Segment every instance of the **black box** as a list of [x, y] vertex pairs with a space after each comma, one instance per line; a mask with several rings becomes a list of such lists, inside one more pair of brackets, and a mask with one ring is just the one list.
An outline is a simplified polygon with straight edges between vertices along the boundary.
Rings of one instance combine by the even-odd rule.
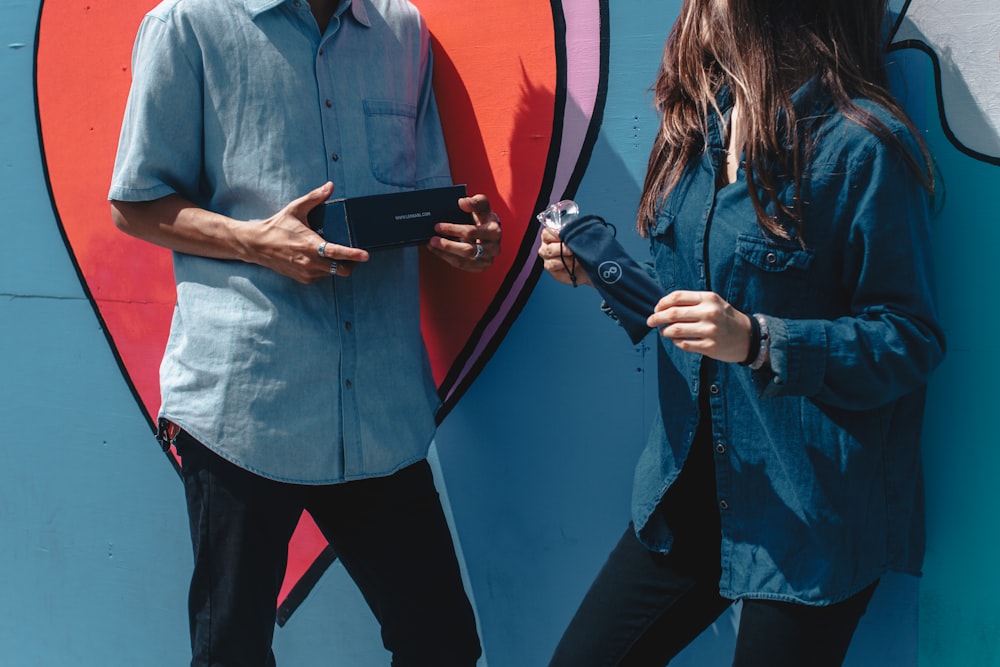
[[439, 222], [473, 224], [472, 216], [458, 208], [458, 198], [466, 196], [466, 185], [454, 185], [448, 187], [434, 188], [379, 195], [330, 200], [312, 210], [308, 217], [309, 224], [329, 242], [369, 250], [423, 244], [435, 235], [434, 225]]

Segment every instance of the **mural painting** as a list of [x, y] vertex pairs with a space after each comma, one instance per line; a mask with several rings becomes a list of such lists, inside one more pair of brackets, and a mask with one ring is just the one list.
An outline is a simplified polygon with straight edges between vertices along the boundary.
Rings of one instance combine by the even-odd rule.
[[[418, 0], [435, 40], [436, 88], [449, 144], [464, 147], [452, 164], [454, 180], [487, 193], [505, 224], [504, 254], [495, 270], [469, 280], [429, 261], [422, 264], [424, 331], [443, 403], [435, 469], [448, 499], [481, 626], [486, 665], [542, 665], [626, 517], [632, 467], [648, 426], [653, 367], [646, 345], [627, 347], [584, 289], [567, 293], [538, 275], [534, 212], [568, 195], [629, 230], [656, 122], [647, 91], [679, 2], [563, 0], [468, 4], [442, 0]], [[1, 582], [13, 601], [0, 637], [10, 664], [180, 664], [186, 652], [183, 591], [191, 563], [179, 483], [149, 433], [158, 404], [157, 371], [174, 299], [169, 253], [119, 234], [108, 219], [106, 193], [130, 72], [130, 53], [138, 21], [154, 1], [25, 0], [0, 7], [0, 119], [0, 198], [10, 236], [0, 249], [0, 429], [10, 450], [0, 486], [0, 513], [7, 527]], [[1000, 466], [990, 416], [997, 394], [991, 382], [998, 315], [978, 298], [1000, 284], [993, 270], [1000, 171], [1000, 9], [995, 0], [948, 2], [897, 0], [892, 71], [900, 97], [926, 135], [940, 167], [945, 194], [936, 221], [939, 272], [950, 346], [948, 360], [932, 382], [924, 447], [928, 458], [929, 556], [924, 581], [900, 578], [883, 583], [848, 658], [849, 665], [1000, 665], [1000, 615], [992, 602], [1000, 583], [988, 566], [1000, 549], [1000, 532], [989, 518], [989, 472]], [[290, 545], [292, 557], [282, 594], [276, 645], [281, 663], [313, 664], [321, 655], [340, 664], [380, 664], [377, 632], [321, 536], [305, 515]], [[733, 616], [724, 617], [677, 660], [680, 665], [728, 664]], [[954, 441], [991, 445], [954, 455]], [[544, 370], [557, 361], [567, 369], [559, 378]], [[630, 248], [641, 258], [645, 246], [632, 238]]]

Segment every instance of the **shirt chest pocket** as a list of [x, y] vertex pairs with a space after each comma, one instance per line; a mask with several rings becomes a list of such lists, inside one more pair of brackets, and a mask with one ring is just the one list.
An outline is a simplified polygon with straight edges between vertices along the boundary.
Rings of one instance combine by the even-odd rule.
[[737, 238], [734, 267], [726, 300], [740, 308], [786, 316], [797, 314], [803, 310], [809, 297], [809, 269], [814, 257], [813, 252], [795, 245], [779, 245], [761, 237], [743, 234]]
[[414, 188], [417, 182], [416, 133], [417, 107], [408, 103], [386, 100], [364, 100], [365, 127], [370, 165], [373, 176], [381, 183], [404, 188]]

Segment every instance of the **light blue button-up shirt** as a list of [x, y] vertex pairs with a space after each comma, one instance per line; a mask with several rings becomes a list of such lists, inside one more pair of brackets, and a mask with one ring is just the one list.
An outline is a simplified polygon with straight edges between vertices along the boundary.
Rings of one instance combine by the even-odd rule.
[[[133, 78], [109, 198], [143, 202], [176, 193], [210, 210], [253, 224], [330, 179], [335, 185], [335, 196], [351, 197], [452, 184], [431, 83], [430, 35], [416, 9], [404, 0], [344, 0], [322, 36], [306, 2], [289, 0], [167, 0], [146, 15], [133, 54]], [[377, 250], [348, 277], [305, 286], [257, 265], [174, 253], [177, 301], [160, 375], [162, 398], [160, 415], [174, 421], [215, 452], [250, 471], [281, 481], [320, 484], [387, 474], [425, 457], [435, 430], [434, 413], [439, 403], [420, 329], [417, 250]]]
[[[731, 598], [759, 598], [821, 604], [840, 601], [869, 585], [888, 570], [919, 573], [924, 547], [920, 438], [926, 379], [944, 356], [944, 341], [935, 306], [927, 194], [909, 167], [903, 151], [920, 160], [915, 140], [903, 124], [874, 104], [858, 101], [903, 142], [901, 149], [844, 117], [814, 80], [798, 91], [794, 99], [799, 117], [815, 124], [815, 143], [802, 181], [803, 246], [798, 240], [779, 239], [760, 231], [742, 167], [735, 182], [717, 190], [718, 172], [726, 167], [718, 118], [709, 118], [706, 150], [693, 161], [667, 199], [649, 236], [656, 275], [665, 289], [713, 290], [742, 312], [765, 314], [770, 330], [770, 368], [756, 371], [681, 351], [665, 338], [658, 347], [660, 412], [636, 470], [632, 517], [640, 537], [650, 548], [669, 552], [674, 538], [657, 508], [685, 462], [700, 419], [710, 420], [715, 468], [722, 536], [720, 592]], [[786, 180], [778, 193], [790, 205], [794, 190]], [[711, 413], [701, 414], [698, 399], [704, 394]], [[719, 105], [728, 111], [732, 100], [723, 94]]]

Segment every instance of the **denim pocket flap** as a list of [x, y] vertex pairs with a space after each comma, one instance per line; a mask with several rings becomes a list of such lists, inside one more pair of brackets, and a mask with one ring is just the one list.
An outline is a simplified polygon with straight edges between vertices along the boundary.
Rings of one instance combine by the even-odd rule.
[[659, 212], [650, 228], [650, 234], [653, 236], [662, 236], [666, 234], [668, 230], [672, 228], [675, 222], [675, 215], [669, 211], [664, 210]]
[[813, 259], [813, 252], [796, 246], [787, 246], [777, 245], [762, 238], [744, 235], [739, 237], [736, 250], [737, 255], [749, 264], [767, 272], [781, 272], [790, 269], [807, 270]]

